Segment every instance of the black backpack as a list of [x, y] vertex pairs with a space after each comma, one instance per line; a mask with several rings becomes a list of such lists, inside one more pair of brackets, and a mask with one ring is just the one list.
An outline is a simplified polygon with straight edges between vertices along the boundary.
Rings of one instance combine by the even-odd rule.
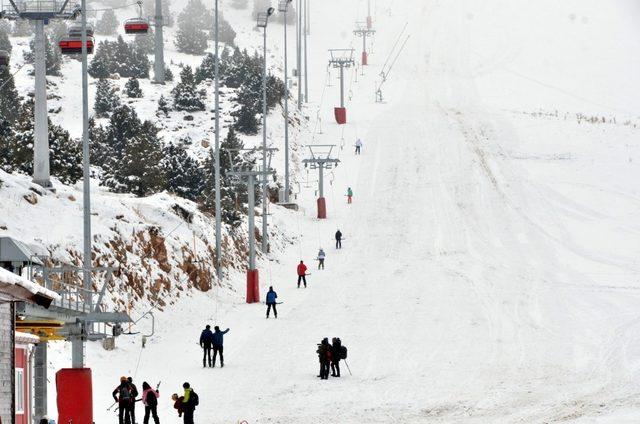
[[199, 396], [192, 388], [189, 400], [189, 404], [190, 402], [194, 407], [199, 405]]
[[126, 386], [121, 386], [119, 390], [119, 400], [120, 402], [129, 401], [131, 400], [131, 395], [130, 388], [127, 384]]
[[347, 350], [346, 346], [342, 345], [340, 348], [340, 359], [347, 359]]

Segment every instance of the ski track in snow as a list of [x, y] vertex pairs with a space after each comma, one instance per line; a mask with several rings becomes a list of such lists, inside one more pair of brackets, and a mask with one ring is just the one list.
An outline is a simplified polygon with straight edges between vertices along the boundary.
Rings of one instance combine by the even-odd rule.
[[[201, 396], [196, 421], [226, 424], [244, 419], [251, 423], [495, 423], [635, 423], [640, 419], [638, 395], [640, 314], [637, 310], [640, 266], [635, 256], [639, 242], [638, 209], [637, 130], [599, 127], [562, 121], [535, 122], [506, 110], [533, 110], [540, 105], [581, 112], [602, 112], [573, 95], [577, 87], [566, 74], [551, 45], [546, 74], [536, 62], [547, 39], [539, 22], [578, 25], [557, 48], [560, 53], [590, 25], [599, 25], [596, 2], [571, 0], [561, 7], [548, 0], [529, 5], [525, 1], [375, 2], [377, 33], [370, 65], [356, 83], [350, 71], [348, 125], [342, 129], [331, 122], [339, 87], [329, 87], [324, 104], [311, 104], [306, 110], [312, 121], [319, 106], [325, 132], [315, 142], [344, 144], [334, 181], [327, 187], [328, 220], [315, 220], [314, 188], [304, 188], [298, 200], [304, 209], [298, 214], [274, 208], [274, 219], [298, 233], [300, 242], [260, 263], [261, 295], [273, 284], [280, 297], [279, 319], [264, 320], [265, 305], [247, 305], [221, 292], [193, 294], [157, 317], [157, 333], [142, 352], [137, 338], [119, 338], [117, 351], [107, 353], [94, 343], [88, 347], [88, 363], [94, 369], [96, 423], [111, 422], [115, 417], [104, 411], [120, 374], [134, 374], [138, 383], [162, 380], [160, 410], [162, 422], [177, 422], [168, 398], [187, 379]], [[327, 48], [360, 46], [349, 34], [356, 12], [363, 16], [364, 1], [315, 4], [310, 59], [312, 99], [319, 99], [323, 89]], [[323, 337], [340, 336], [349, 349], [351, 376], [343, 364], [343, 378], [318, 381], [315, 345]], [[202, 370], [197, 338], [206, 321], [232, 330], [225, 337], [226, 368]], [[373, 89], [381, 64], [407, 20], [412, 37], [383, 91], [387, 102], [373, 105]], [[621, 111], [640, 107], [624, 92], [617, 97], [596, 84], [585, 87], [579, 98], [599, 99]], [[309, 289], [295, 288], [295, 266], [301, 256], [310, 266]], [[608, 18], [620, 23], [626, 6], [638, 18], [631, 1], [619, 0]], [[533, 81], [508, 77], [506, 70], [534, 76], [548, 86], [567, 88], [546, 91]], [[326, 271], [315, 271], [313, 259], [320, 245], [327, 250]], [[332, 239], [337, 227], [345, 234], [344, 249], [335, 251]], [[350, 146], [358, 135], [364, 140], [363, 156], [354, 156]], [[534, 32], [530, 40], [523, 31], [512, 36], [508, 29], [521, 25]], [[349, 185], [355, 190], [354, 204], [347, 206], [344, 194]], [[569, 152], [568, 160], [538, 159]], [[566, 50], [569, 63], [585, 53]], [[68, 357], [69, 352], [60, 344], [54, 357]], [[628, 89], [639, 94], [637, 82]]]

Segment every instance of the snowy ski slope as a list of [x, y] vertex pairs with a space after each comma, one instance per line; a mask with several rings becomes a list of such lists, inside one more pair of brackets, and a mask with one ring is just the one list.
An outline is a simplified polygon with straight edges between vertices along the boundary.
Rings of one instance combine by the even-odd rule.
[[[342, 144], [341, 164], [331, 176], [327, 196], [329, 219], [319, 223], [314, 217], [314, 188], [302, 186], [299, 201], [305, 209], [299, 214], [274, 208], [274, 221], [300, 236], [298, 244], [260, 264], [263, 297], [271, 283], [283, 302], [278, 320], [264, 320], [264, 305], [247, 305], [223, 292], [197, 293], [156, 317], [157, 333], [142, 351], [138, 338], [121, 338], [115, 353], [90, 344], [86, 353], [94, 374], [96, 423], [114, 422], [116, 416], [105, 411], [119, 375], [133, 375], [138, 383], [162, 381], [160, 408], [162, 422], [178, 422], [168, 396], [189, 380], [202, 399], [195, 418], [200, 423], [422, 423], [634, 423], [639, 421], [640, 313], [638, 308], [640, 179], [638, 139], [640, 8], [635, 1], [541, 0], [374, 1], [377, 34], [369, 67], [357, 79], [349, 72], [348, 126], [338, 128], [331, 117], [339, 94], [334, 72], [326, 89], [326, 49], [361, 44], [351, 36], [353, 21], [365, 19], [364, 0], [314, 2], [310, 51], [311, 100], [308, 111], [312, 124], [319, 109], [324, 133], [310, 135], [308, 142]], [[340, 336], [348, 348], [352, 377], [344, 368], [343, 378], [318, 381], [315, 345], [323, 337]], [[226, 367], [202, 370], [197, 337], [206, 322], [232, 328], [225, 338]], [[374, 84], [386, 55], [406, 21], [412, 38], [383, 90], [386, 103], [374, 104]], [[295, 265], [301, 258], [312, 266], [308, 289], [295, 288]], [[315, 254], [320, 245], [327, 250], [326, 271], [313, 270]], [[335, 252], [331, 240], [337, 227], [345, 234], [344, 249]], [[358, 136], [364, 140], [363, 156], [353, 156], [352, 145]], [[355, 193], [354, 203], [347, 207], [344, 194], [350, 185]], [[59, 347], [55, 367], [70, 356]]]

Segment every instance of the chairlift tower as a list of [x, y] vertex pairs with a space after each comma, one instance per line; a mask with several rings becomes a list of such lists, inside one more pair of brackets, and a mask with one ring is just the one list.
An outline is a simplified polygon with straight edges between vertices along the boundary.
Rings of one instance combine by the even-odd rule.
[[0, 13], [0, 18], [14, 20], [21, 19], [33, 21], [35, 25], [34, 50], [35, 85], [34, 130], [34, 149], [33, 182], [45, 188], [51, 188], [48, 131], [46, 83], [46, 58], [44, 26], [52, 19], [75, 19], [80, 12], [79, 7], [75, 5], [67, 11], [69, 0], [59, 1], [53, 0], [49, 1], [29, 0], [19, 1], [9, 0], [9, 5], [3, 5], [3, 9]]
[[362, 37], [363, 41], [363, 48], [361, 58], [361, 62], [362, 66], [368, 65], [367, 39], [367, 37], [371, 36], [377, 32], [375, 30], [366, 28], [365, 23], [357, 22], [357, 28], [353, 31], [354, 35], [359, 36], [357, 37]]
[[284, 71], [285, 93], [285, 102], [284, 106], [285, 118], [285, 184], [284, 203], [290, 203], [290, 168], [289, 161], [290, 157], [289, 150], [289, 101], [288, 62], [287, 39], [287, 26], [288, 22], [287, 17], [288, 8], [292, 0], [279, 0], [278, 10], [284, 14]]
[[336, 122], [339, 124], [345, 124], [347, 120], [346, 117], [346, 110], [344, 102], [344, 69], [355, 65], [353, 57], [354, 49], [329, 49], [330, 55], [329, 65], [335, 68], [339, 69], [340, 89], [340, 107], [335, 107], [334, 111]]
[[[153, 83], [165, 85], [165, 73], [164, 52], [163, 29], [162, 0], [155, 0], [155, 36], [154, 79]], [[217, 7], [217, 0], [216, 1], [216, 9]]]
[[[273, 154], [278, 149], [270, 148], [263, 152], [266, 156], [267, 167], [259, 167], [257, 170], [254, 164], [234, 164], [231, 153], [235, 150], [228, 151], [231, 169], [228, 174], [242, 179], [246, 179], [248, 183], [248, 233], [249, 255], [247, 274], [247, 288], [246, 303], [255, 303], [260, 302], [259, 287], [259, 273], [256, 267], [255, 228], [255, 187], [256, 179], [262, 180], [266, 182], [266, 178], [270, 175], [274, 176], [275, 172], [271, 166], [271, 161]], [[241, 152], [256, 152], [256, 149], [242, 149]], [[268, 217], [263, 216], [263, 222]], [[264, 241], [265, 234], [261, 234]]]
[[326, 202], [324, 195], [324, 169], [331, 169], [337, 166], [340, 160], [332, 157], [333, 148], [337, 145], [308, 145], [310, 157], [302, 161], [305, 165], [305, 167], [309, 166], [312, 169], [318, 169], [319, 173], [318, 188], [318, 192], [319, 196], [317, 200], [317, 219], [327, 219]]

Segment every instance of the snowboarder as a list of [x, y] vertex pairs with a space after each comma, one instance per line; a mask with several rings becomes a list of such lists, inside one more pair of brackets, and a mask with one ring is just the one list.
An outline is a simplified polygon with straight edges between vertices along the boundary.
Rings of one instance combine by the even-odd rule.
[[213, 349], [213, 367], [215, 367], [216, 359], [218, 352], [220, 356], [220, 366], [224, 368], [223, 347], [223, 336], [231, 330], [228, 328], [224, 331], [220, 330], [219, 325], [214, 327], [215, 332], [214, 332], [212, 341]]
[[331, 363], [331, 375], [335, 377], [340, 377], [340, 369], [339, 362], [342, 357], [342, 352], [343, 348], [340, 338], [333, 337], [331, 349], [332, 353], [331, 358], [332, 356]]
[[211, 330], [211, 326], [206, 324], [206, 328], [202, 332], [200, 338], [200, 345], [203, 349], [203, 367], [206, 367], [208, 362], [209, 367], [212, 367], [212, 358], [211, 353], [212, 355], [213, 334]]
[[348, 187], [347, 195], [348, 199], [348, 204], [351, 204], [352, 202], [353, 192], [351, 188], [352, 187]]
[[299, 289], [300, 287], [300, 283], [304, 281], [304, 286], [306, 289], [307, 285], [306, 278], [306, 274], [307, 268], [303, 261], [301, 260], [297, 267], [297, 272], [298, 278], [297, 285]]
[[318, 269], [323, 269], [324, 271], [324, 262], [326, 255], [323, 249], [321, 248], [320, 248], [318, 253], [317, 258], [319, 262], [318, 267]]
[[336, 249], [341, 249], [342, 245], [341, 247], [342, 234], [339, 228], [335, 234], [336, 245]]
[[143, 382], [142, 386], [143, 390], [142, 401], [145, 407], [144, 424], [148, 424], [150, 415], [152, 415], [155, 424], [159, 424], [159, 419], [157, 413], [158, 400], [159, 396], [159, 392], [157, 389], [153, 389], [147, 382]]
[[132, 424], [136, 424], [135, 415], [135, 413], [136, 399], [139, 393], [137, 388], [135, 384], [133, 382], [132, 377], [128, 377], [127, 380], [129, 384], [131, 394], [130, 411], [131, 422]]
[[132, 424], [130, 413], [130, 406], [134, 401], [132, 398], [130, 386], [127, 377], [123, 376], [120, 379], [120, 384], [116, 387], [112, 393], [113, 398], [118, 405], [119, 415], [119, 424]]
[[184, 395], [181, 403], [183, 411], [184, 417], [184, 424], [194, 424], [194, 413], [195, 409], [199, 404], [199, 397], [193, 390], [188, 382], [183, 383]]
[[360, 138], [359, 137], [356, 141], [355, 146], [355, 153], [356, 155], [360, 155], [361, 153], [362, 144], [363, 144]]
[[320, 375], [317, 376], [322, 379], [328, 379], [330, 363], [331, 359], [331, 346], [329, 343], [327, 338], [324, 338], [318, 346], [316, 353], [318, 353], [320, 365]]
[[271, 309], [273, 308], [274, 315], [277, 320], [277, 312], [276, 305], [277, 293], [274, 291], [272, 286], [270, 286], [268, 293], [267, 291], [266, 300], [267, 308], [266, 317], [268, 320]]

